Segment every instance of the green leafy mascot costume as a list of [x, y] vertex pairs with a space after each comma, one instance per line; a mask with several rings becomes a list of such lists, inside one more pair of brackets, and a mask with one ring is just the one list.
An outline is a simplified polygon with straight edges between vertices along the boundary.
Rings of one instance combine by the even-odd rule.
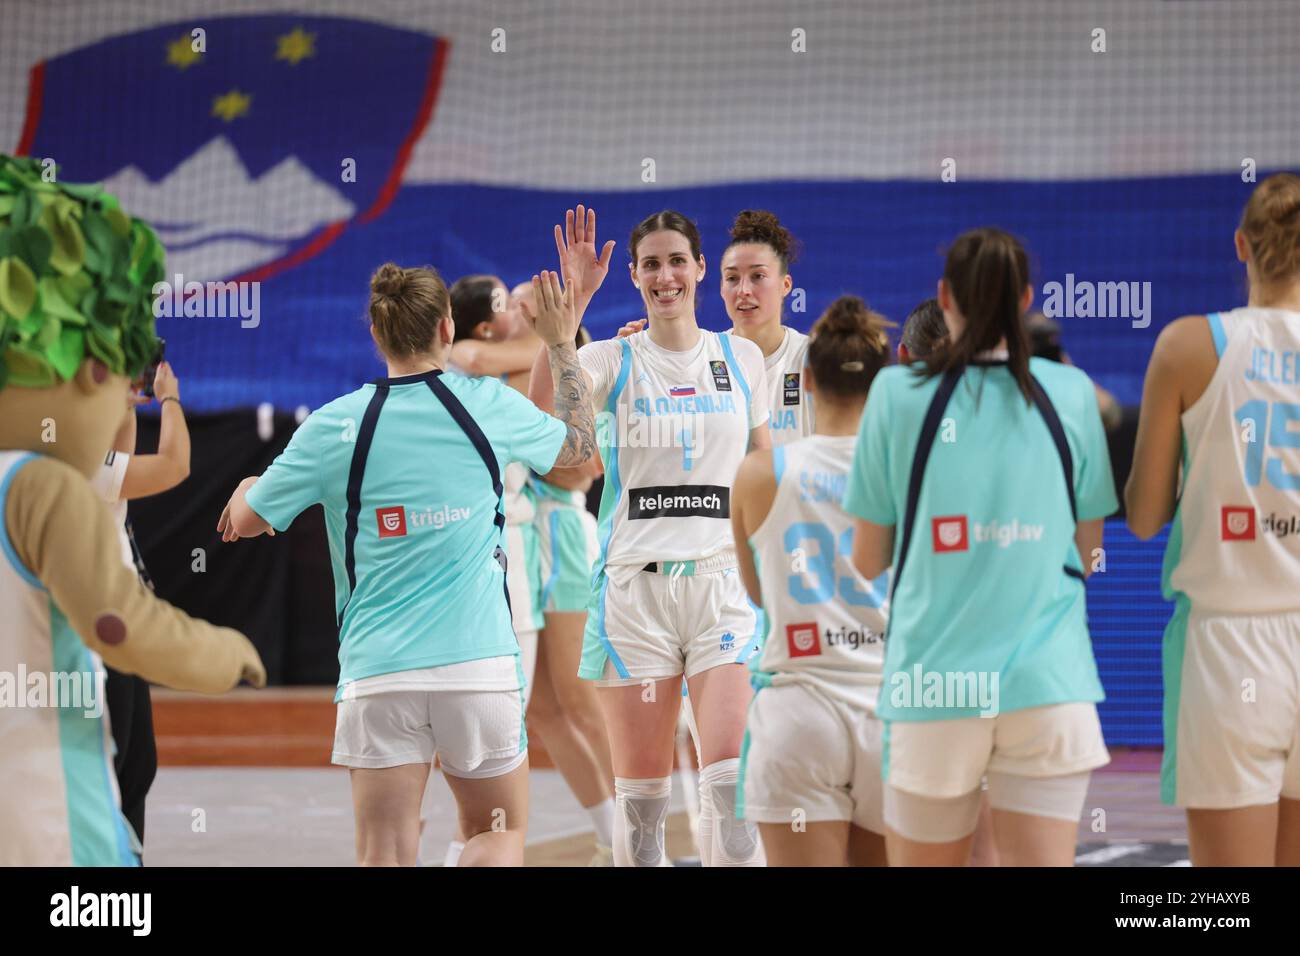
[[121, 815], [112, 765], [112, 741], [103, 709], [103, 664], [171, 688], [212, 693], [226, 692], [244, 679], [257, 686], [265, 684], [265, 671], [253, 645], [239, 632], [199, 621], [155, 597], [122, 562], [114, 519], [87, 482], [106, 456], [125, 407], [129, 386], [157, 352], [151, 289], [164, 275], [164, 251], [149, 226], [124, 214], [98, 187], [49, 182], [50, 170], [35, 160], [0, 156], [0, 521], [0, 819], [0, 865], [134, 865], [135, 836]]

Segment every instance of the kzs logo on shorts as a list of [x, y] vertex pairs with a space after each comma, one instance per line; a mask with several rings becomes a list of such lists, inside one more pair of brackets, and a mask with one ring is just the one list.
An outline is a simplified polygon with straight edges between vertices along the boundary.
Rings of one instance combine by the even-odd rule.
[[1223, 506], [1221, 510], [1221, 539], [1225, 541], [1240, 540], [1252, 540], [1256, 539], [1255, 511], [1252, 507], [1232, 506]]
[[405, 507], [398, 507], [376, 508], [376, 514], [379, 538], [405, 536], [407, 532], [406, 526]]
[[932, 537], [933, 549], [935, 553], [963, 551], [968, 550], [968, 530], [967, 519], [966, 515], [936, 517], [932, 519]]
[[818, 627], [816, 622], [802, 623], [786, 625], [788, 649], [790, 657], [814, 656], [822, 654]]

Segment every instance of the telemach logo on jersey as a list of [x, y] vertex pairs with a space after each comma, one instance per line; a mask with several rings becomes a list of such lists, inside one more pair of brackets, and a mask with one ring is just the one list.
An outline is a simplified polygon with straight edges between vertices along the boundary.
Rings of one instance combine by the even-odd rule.
[[628, 518], [632, 520], [671, 517], [703, 517], [725, 519], [730, 517], [729, 500], [730, 490], [727, 486], [704, 485], [680, 485], [676, 486], [653, 486], [628, 489]]

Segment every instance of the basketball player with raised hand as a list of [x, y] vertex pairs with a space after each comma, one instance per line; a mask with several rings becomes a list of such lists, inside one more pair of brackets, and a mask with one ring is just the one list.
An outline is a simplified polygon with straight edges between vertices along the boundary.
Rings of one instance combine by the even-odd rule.
[[448, 290], [434, 270], [387, 263], [371, 278], [370, 330], [389, 375], [330, 402], [309, 416], [267, 471], [238, 485], [217, 526], [226, 542], [285, 528], [314, 502], [323, 504], [333, 563], [340, 630], [340, 676], [333, 762], [349, 767], [356, 822], [356, 853], [361, 865], [412, 865], [416, 862], [421, 801], [435, 753], [458, 804], [460, 830], [468, 838], [459, 865], [521, 865], [527, 814], [527, 742], [524, 727], [523, 680], [505, 583], [504, 465], [517, 460], [539, 470], [585, 463], [594, 452], [595, 434], [587, 387], [572, 342], [577, 329], [572, 292], [562, 292], [555, 273], [534, 278], [539, 330], [555, 368], [557, 418], [540, 412], [522, 396], [494, 379], [444, 375], [454, 334]]
[[759, 825], [769, 866], [886, 865], [881, 776], [881, 723], [876, 716], [887, 615], [887, 574], [874, 583], [864, 580], [851, 563], [853, 520], [840, 506], [862, 412], [872, 380], [891, 359], [885, 321], [855, 296], [838, 298], [812, 328], [802, 386], [817, 395], [818, 417], [814, 435], [747, 455], [733, 488], [732, 522], [742, 577], [752, 600], [763, 607], [765, 626], [762, 648], [750, 664], [756, 693], [750, 708], [742, 762], [743, 816]]
[[1254, 189], [1233, 237], [1238, 259], [1245, 263], [1249, 290], [1246, 307], [1177, 319], [1160, 332], [1147, 371], [1133, 465], [1125, 493], [1128, 526], [1140, 538], [1150, 538], [1171, 520], [1162, 578], [1164, 596], [1177, 602], [1164, 636], [1163, 800], [1186, 808], [1191, 862], [1198, 866], [1300, 866], [1300, 177], [1287, 173], [1269, 176]]
[[[750, 691], [745, 665], [755, 646], [755, 616], [744, 595], [730, 530], [731, 484], [747, 449], [770, 447], [762, 354], [752, 342], [700, 329], [695, 314], [696, 291], [706, 272], [697, 227], [682, 214], [666, 210], [642, 221], [631, 233], [629, 274], [650, 319], [648, 331], [585, 346], [578, 355], [602, 418], [601, 447], [606, 477], [599, 518], [600, 556], [596, 565], [580, 675], [597, 682], [611, 742], [617, 807], [614, 853], [616, 865], [655, 866], [665, 863], [664, 839], [682, 675], [686, 675], [700, 733], [700, 841], [704, 865], [762, 865], [756, 828], [734, 819], [740, 748]], [[583, 305], [603, 280], [612, 246], [595, 258], [594, 215], [580, 211], [557, 241], [566, 273], [573, 276]], [[535, 366], [529, 395], [544, 408], [549, 403], [550, 375], [540, 359]]]

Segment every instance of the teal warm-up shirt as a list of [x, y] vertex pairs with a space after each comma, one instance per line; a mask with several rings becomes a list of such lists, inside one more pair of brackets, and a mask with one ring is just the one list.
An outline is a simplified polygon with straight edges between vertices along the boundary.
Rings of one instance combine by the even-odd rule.
[[[923, 701], [917, 684], [940, 674], [947, 687], [959, 687], [962, 674], [997, 675], [999, 712], [1059, 703], [1105, 699], [1089, 640], [1084, 583], [1063, 569], [1081, 570], [1062, 461], [1043, 415], [1023, 397], [1006, 365], [967, 368], [947, 405], [924, 472], [909, 551], [892, 599], [879, 713], [888, 720], [938, 720], [979, 715], [980, 706], [961, 706], [957, 693]], [[895, 527], [894, 568], [898, 567], [911, 468], [924, 418], [941, 378], [920, 378], [907, 367], [891, 367], [879, 373], [870, 390], [844, 500], [844, 510], [876, 524]], [[1035, 357], [1029, 366], [1058, 414], [1070, 449], [1079, 522], [1106, 517], [1118, 510], [1111, 469], [1094, 387], [1081, 370]]]
[[[486, 464], [468, 434], [429, 385], [435, 377], [452, 394], [488, 441], [500, 476], [509, 462], [519, 461], [542, 474], [552, 468], [566, 436], [566, 425], [536, 408], [523, 395], [493, 379], [431, 373], [378, 380], [325, 405], [301, 423], [288, 445], [247, 493], [248, 506], [280, 532], [313, 503], [323, 504], [335, 583], [336, 610], [340, 618], [340, 689], [350, 681], [396, 672], [519, 653], [505, 595], [503, 566], [504, 538], [494, 522], [500, 503]], [[353, 589], [347, 567], [351, 479], [354, 489]], [[366, 450], [363, 474], [355, 462], [358, 446]]]

